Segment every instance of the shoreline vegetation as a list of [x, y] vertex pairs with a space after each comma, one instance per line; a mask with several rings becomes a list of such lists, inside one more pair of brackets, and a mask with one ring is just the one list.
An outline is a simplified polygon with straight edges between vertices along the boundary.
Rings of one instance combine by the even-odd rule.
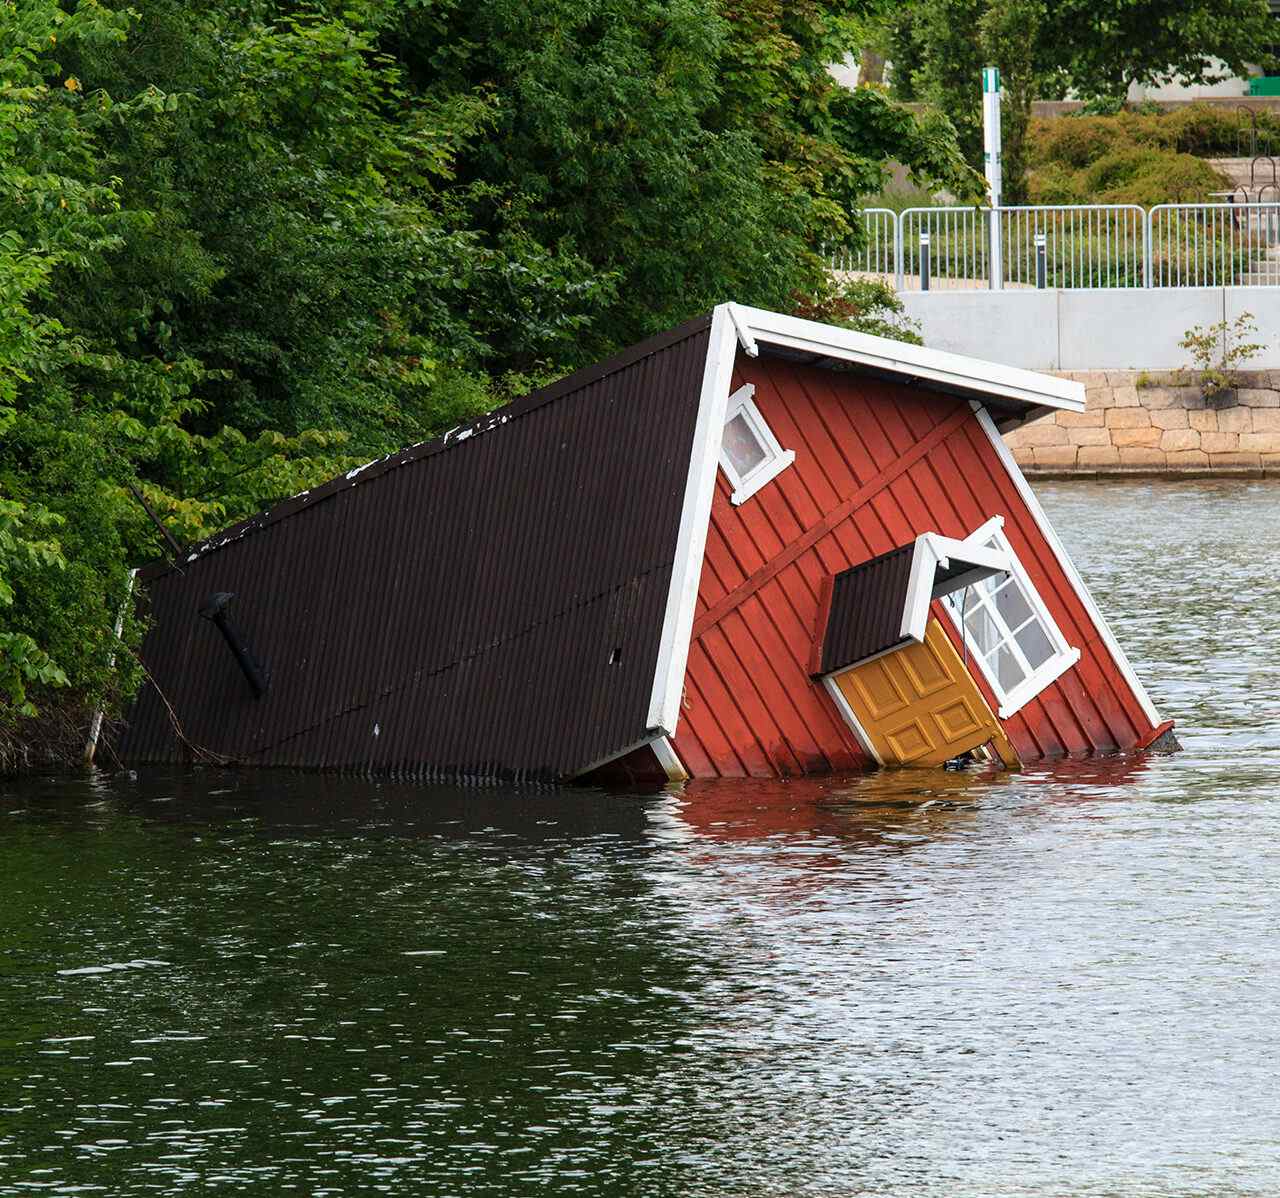
[[825, 3], [787, 11], [765, 2], [460, 5], [437, 0], [308, 6], [155, 0], [135, 11], [92, 1], [21, 0], [0, 10], [0, 361], [0, 771], [79, 765], [93, 711], [118, 720], [141, 680], [133, 651], [146, 628], [146, 597], [128, 598], [129, 569], [166, 551], [135, 489], [181, 545], [381, 454], [429, 437], [728, 298], [908, 337], [883, 286], [836, 287], [824, 268], [825, 249], [858, 238], [849, 215], [887, 180], [890, 160], [906, 162], [925, 186], [970, 190], [977, 184], [945, 116], [913, 114], [876, 89], [844, 90], [825, 69], [862, 36], [865, 4]]

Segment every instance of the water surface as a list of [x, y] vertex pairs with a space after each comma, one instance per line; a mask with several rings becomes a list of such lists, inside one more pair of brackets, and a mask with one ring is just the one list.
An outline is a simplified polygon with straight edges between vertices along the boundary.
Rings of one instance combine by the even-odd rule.
[[429, 788], [305, 776], [206, 772], [23, 781], [0, 794], [0, 1193], [474, 1195], [1020, 1195], [1271, 1195], [1280, 1190], [1280, 940], [1280, 671], [1280, 487], [1271, 482], [1054, 483], [1041, 496], [1162, 712], [1178, 719], [1183, 754], [1064, 763], [1012, 776], [976, 771], [691, 786], [655, 793]]

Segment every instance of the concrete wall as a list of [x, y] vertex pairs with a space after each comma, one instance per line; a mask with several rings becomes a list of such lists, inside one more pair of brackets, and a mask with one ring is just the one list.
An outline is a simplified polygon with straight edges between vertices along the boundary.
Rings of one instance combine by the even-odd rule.
[[1265, 350], [1247, 363], [1250, 369], [1280, 369], [1280, 288], [1194, 288], [929, 291], [900, 294], [908, 316], [919, 322], [926, 345], [1004, 364], [1049, 371], [1167, 370], [1190, 364], [1188, 354], [1177, 345], [1189, 328], [1233, 321], [1246, 310], [1254, 316]]
[[1082, 413], [1056, 412], [1005, 431], [1005, 441], [1027, 474], [1263, 474], [1280, 476], [1280, 371], [1251, 371], [1238, 377], [1239, 388], [1207, 399], [1187, 377], [1176, 373], [1148, 374], [1130, 371], [1094, 371], [1069, 374], [1086, 386], [1086, 410]]

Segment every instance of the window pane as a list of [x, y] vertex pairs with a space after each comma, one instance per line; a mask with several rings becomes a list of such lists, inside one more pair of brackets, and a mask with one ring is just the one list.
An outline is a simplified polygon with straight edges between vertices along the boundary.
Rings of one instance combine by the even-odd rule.
[[1002, 632], [986, 607], [971, 600], [968, 612], [965, 619], [970, 645], [981, 655], [986, 656], [1001, 639]]
[[988, 665], [998, 680], [1000, 687], [1007, 693], [1024, 680], [1025, 675], [1013, 652], [1007, 644], [1002, 644], [988, 661]]
[[1037, 669], [1054, 655], [1054, 647], [1041, 621], [1037, 618], [1020, 630], [1016, 635], [1017, 641], [1033, 670]]
[[1010, 629], [1017, 629], [1033, 616], [1032, 609], [1019, 585], [1011, 580], [1009, 584], [1000, 589], [995, 598], [996, 609]]
[[740, 412], [727, 422], [724, 429], [723, 448], [739, 479], [743, 479], [753, 470], [766, 461], [768, 455], [743, 414]]

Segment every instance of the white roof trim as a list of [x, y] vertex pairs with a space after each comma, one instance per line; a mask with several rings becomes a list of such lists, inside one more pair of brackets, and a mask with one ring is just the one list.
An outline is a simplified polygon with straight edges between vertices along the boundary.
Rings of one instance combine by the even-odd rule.
[[713, 314], [681, 516], [647, 722], [650, 730], [660, 730], [668, 736], [674, 736], [680, 712], [688, 657], [732, 375], [740, 337], [728, 305], [718, 305]]
[[827, 357], [858, 363], [874, 369], [1048, 408], [1077, 412], [1085, 410], [1084, 384], [1009, 366], [857, 332], [760, 309], [729, 304], [733, 322], [745, 344], [761, 341]]
[[[1009, 571], [1010, 565], [1008, 555], [982, 546], [970, 546], [960, 541], [927, 531], [916, 538], [900, 634], [916, 643], [923, 643], [926, 634], [929, 609], [932, 600], [995, 574]], [[972, 568], [943, 584], [935, 581], [938, 568], [948, 569], [953, 559]]]

